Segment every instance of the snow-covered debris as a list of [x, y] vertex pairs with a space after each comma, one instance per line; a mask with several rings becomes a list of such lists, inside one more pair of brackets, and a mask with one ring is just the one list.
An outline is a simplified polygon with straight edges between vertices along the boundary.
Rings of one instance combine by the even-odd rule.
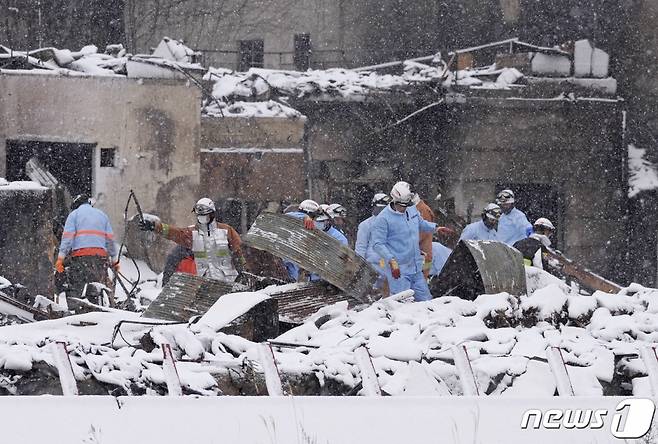
[[256, 102], [236, 101], [238, 102], [229, 103], [217, 100], [212, 100], [204, 109], [204, 113], [209, 116], [218, 117], [271, 117], [294, 118], [303, 118], [302, 114], [298, 111], [286, 105], [272, 100]]
[[653, 190], [658, 188], [658, 173], [655, 166], [650, 162], [644, 158], [646, 153], [646, 149], [639, 148], [632, 144], [628, 144], [629, 188], [628, 197], [635, 197], [639, 192], [647, 190]]
[[0, 177], [0, 192], [4, 191], [29, 190], [43, 190], [47, 189], [47, 188], [34, 181], [16, 181], [8, 182], [5, 178]]
[[201, 55], [199, 52], [195, 52], [181, 41], [175, 40], [165, 36], [154, 50], [152, 55], [164, 59], [176, 62], [189, 63], [197, 63]]
[[[529, 294], [520, 299], [505, 293], [480, 296], [473, 301], [444, 297], [421, 303], [409, 302], [406, 293], [381, 300], [359, 310], [349, 309], [345, 301], [322, 308], [306, 322], [273, 340], [274, 355], [279, 371], [289, 381], [303, 380], [302, 387], [316, 386], [312, 393], [358, 393], [361, 374], [354, 351], [365, 345], [370, 354], [379, 385], [384, 393], [392, 395], [462, 395], [464, 388], [454, 361], [453, 346], [465, 347], [480, 394], [509, 396], [533, 394], [552, 397], [557, 385], [546, 361], [548, 347], [560, 347], [576, 395], [608, 394], [606, 387], [616, 375], [626, 378], [628, 392], [633, 386], [633, 378], [645, 377], [646, 369], [640, 360], [631, 358], [640, 348], [658, 342], [658, 317], [651, 302], [658, 291], [634, 284], [616, 295], [597, 293], [587, 297], [528, 268]], [[66, 342], [76, 379], [97, 381], [103, 391], [131, 394], [167, 394], [161, 344], [170, 344], [175, 358], [184, 394], [216, 395], [225, 392], [245, 393], [244, 385], [262, 371], [257, 345], [249, 340], [219, 331], [230, 319], [245, 312], [280, 288], [275, 286], [259, 292], [230, 294], [222, 297], [213, 308], [195, 324], [160, 325], [122, 324], [119, 335], [114, 328], [121, 321], [143, 321], [137, 313], [122, 311], [71, 316], [66, 318], [0, 328], [0, 375], [15, 378], [8, 388], [21, 393], [21, 379], [53, 363], [49, 344], [58, 341]], [[123, 270], [131, 276], [137, 273], [127, 262]], [[616, 355], [631, 356], [618, 362]]]

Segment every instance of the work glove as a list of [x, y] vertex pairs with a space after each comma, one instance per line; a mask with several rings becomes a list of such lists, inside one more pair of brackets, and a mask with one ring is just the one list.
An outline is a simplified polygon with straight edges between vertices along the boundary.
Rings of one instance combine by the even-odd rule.
[[437, 233], [447, 236], [453, 236], [456, 234], [454, 230], [448, 227], [442, 226], [438, 226], [436, 230]]
[[311, 230], [315, 229], [315, 222], [309, 217], [305, 217], [304, 220], [304, 226], [307, 230]]
[[432, 261], [430, 260], [425, 259], [422, 270], [424, 276], [426, 280], [428, 280], [432, 264]]
[[62, 258], [58, 257], [55, 264], [55, 269], [57, 272], [58, 273], [64, 273], [65, 269], [64, 268], [64, 258]]
[[143, 219], [138, 222], [140, 230], [145, 231], [155, 231], [156, 227], [156, 223], [154, 221], [146, 219]]
[[395, 259], [391, 259], [389, 263], [391, 269], [391, 273], [394, 279], [399, 279], [401, 276], [401, 274], [399, 266], [396, 260]]

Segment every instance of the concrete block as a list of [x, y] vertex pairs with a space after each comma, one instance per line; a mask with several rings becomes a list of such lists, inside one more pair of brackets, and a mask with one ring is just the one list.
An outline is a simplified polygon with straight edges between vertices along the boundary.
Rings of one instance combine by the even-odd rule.
[[586, 39], [575, 41], [574, 50], [574, 75], [577, 77], [590, 77], [592, 70], [592, 54], [594, 49], [590, 41]]
[[609, 55], [604, 51], [598, 48], [594, 48], [592, 55], [592, 76], [598, 78], [604, 78], [608, 76], [609, 59]]

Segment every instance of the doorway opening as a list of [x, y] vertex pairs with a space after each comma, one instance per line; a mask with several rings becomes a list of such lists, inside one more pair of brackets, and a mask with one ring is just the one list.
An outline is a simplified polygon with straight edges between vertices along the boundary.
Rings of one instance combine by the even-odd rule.
[[50, 172], [69, 192], [73, 196], [84, 193], [92, 196], [92, 180], [94, 144], [68, 143], [35, 141], [7, 140], [6, 177], [8, 181], [30, 180], [26, 172], [26, 163], [35, 157], [42, 166]]

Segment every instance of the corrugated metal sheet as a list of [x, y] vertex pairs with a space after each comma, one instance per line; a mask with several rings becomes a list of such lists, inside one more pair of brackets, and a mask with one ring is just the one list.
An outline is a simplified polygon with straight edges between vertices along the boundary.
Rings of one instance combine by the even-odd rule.
[[433, 296], [453, 295], [472, 300], [481, 294], [491, 294], [506, 292], [518, 296], [527, 292], [523, 257], [519, 251], [503, 243], [492, 241], [469, 241], [460, 241], [448, 259], [440, 275], [432, 284], [431, 289]]
[[279, 290], [275, 287], [268, 289], [267, 293], [274, 299], [278, 300], [279, 320], [282, 322], [297, 324], [301, 324], [323, 307], [342, 301], [347, 301], [350, 308], [359, 304], [358, 300], [342, 292], [336, 293], [323, 284], [313, 283], [301, 283], [291, 285], [281, 286]]
[[247, 234], [243, 238], [243, 242], [251, 247], [267, 251], [279, 257], [287, 258], [296, 262], [304, 269], [317, 274], [327, 281], [358, 299], [364, 301], [369, 301], [368, 295], [371, 291], [372, 287], [378, 276], [375, 270], [352, 250], [342, 245], [330, 236], [318, 230], [307, 230], [303, 228], [302, 221], [285, 215], [270, 213], [262, 213], [258, 217]]
[[202, 315], [222, 296], [229, 293], [246, 290], [244, 286], [183, 273], [175, 273], [157, 298], [153, 301], [141, 316], [147, 318], [181, 322], [185, 322], [195, 315]]

